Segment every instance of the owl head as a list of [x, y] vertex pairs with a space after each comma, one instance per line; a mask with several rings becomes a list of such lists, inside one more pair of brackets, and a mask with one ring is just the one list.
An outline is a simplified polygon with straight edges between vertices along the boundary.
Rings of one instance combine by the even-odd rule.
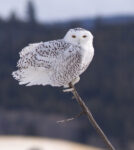
[[82, 28], [73, 28], [75, 29], [70, 29], [66, 34], [64, 38], [65, 41], [71, 43], [72, 44], [79, 45], [92, 44], [93, 40], [93, 36], [90, 31], [86, 30]]

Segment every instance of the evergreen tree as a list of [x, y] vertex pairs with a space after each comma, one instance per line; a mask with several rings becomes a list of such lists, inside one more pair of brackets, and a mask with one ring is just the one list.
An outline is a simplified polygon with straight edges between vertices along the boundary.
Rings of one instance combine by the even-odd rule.
[[13, 22], [12, 23], [17, 21], [18, 20], [15, 12], [13, 11], [12, 11], [9, 17], [9, 22]]
[[35, 9], [34, 5], [32, 1], [29, 1], [28, 4], [27, 8], [28, 12], [28, 21], [31, 23], [36, 23], [36, 20]]

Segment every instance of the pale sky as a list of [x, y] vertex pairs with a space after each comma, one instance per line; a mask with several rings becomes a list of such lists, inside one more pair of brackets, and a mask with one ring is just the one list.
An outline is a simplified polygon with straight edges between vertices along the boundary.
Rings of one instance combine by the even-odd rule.
[[[73, 19], [88, 17], [101, 16], [116, 15], [120, 15], [120, 14], [124, 15], [129, 14], [134, 15], [134, 0], [32, 0], [34, 3], [36, 7], [37, 15], [37, 19], [42, 22], [61, 21]], [[7, 18], [13, 10], [14, 11], [15, 11], [17, 15], [18, 16], [24, 19], [26, 18], [27, 10], [26, 12], [27, 1], [29, 0], [0, 0], [0, 17]]]

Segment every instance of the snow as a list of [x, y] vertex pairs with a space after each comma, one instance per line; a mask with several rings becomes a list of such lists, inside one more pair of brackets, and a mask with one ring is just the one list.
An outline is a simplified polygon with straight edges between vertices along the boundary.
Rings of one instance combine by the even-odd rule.
[[69, 142], [61, 140], [52, 139], [44, 138], [30, 137], [14, 136], [0, 136], [0, 150], [101, 150], [103, 149], [99, 149], [92, 147], [90, 147], [85, 145]]

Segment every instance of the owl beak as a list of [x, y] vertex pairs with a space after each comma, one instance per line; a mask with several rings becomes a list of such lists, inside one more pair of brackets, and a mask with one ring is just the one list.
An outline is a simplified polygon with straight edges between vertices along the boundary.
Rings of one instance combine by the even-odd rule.
[[80, 40], [78, 40], [78, 44], [80, 45]]

